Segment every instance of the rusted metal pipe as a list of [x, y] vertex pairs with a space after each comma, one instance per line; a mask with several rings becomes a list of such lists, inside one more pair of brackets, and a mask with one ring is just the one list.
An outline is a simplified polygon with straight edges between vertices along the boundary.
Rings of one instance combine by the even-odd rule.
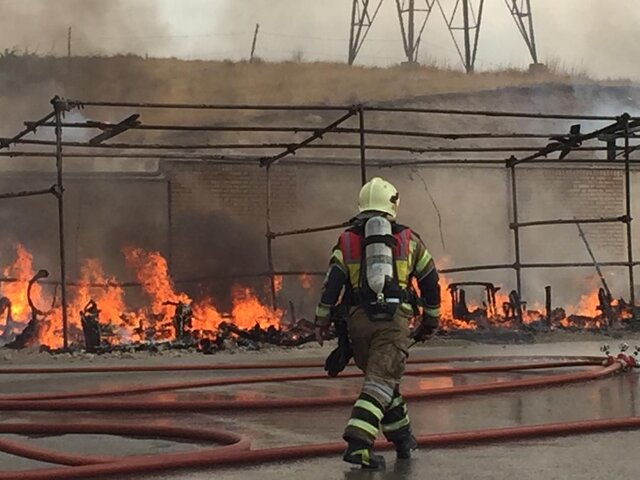
[[[518, 228], [541, 226], [561, 225], [570, 224], [590, 224], [613, 223], [628, 223], [632, 220], [625, 215], [615, 217], [590, 218], [580, 219], [569, 219], [547, 220], [524, 222], [517, 223]], [[509, 228], [514, 229], [516, 225], [515, 223], [511, 223]]]
[[576, 114], [548, 114], [524, 112], [512, 112], [504, 111], [482, 110], [446, 109], [426, 108], [396, 107], [374, 106], [365, 106], [366, 110], [374, 112], [411, 113], [426, 114], [439, 114], [452, 115], [475, 116], [500, 117], [511, 118], [548, 119], [571, 120], [600, 121], [616, 121], [618, 117], [610, 116], [580, 115]]
[[261, 162], [261, 166], [269, 166], [290, 155], [295, 154], [298, 150], [307, 146], [316, 140], [322, 138], [322, 136], [352, 117], [356, 114], [357, 110], [352, 107], [348, 112], [324, 128], [319, 130], [309, 137], [296, 145], [288, 147], [285, 151], [275, 156], [264, 158]]
[[552, 326], [552, 293], [551, 286], [545, 286], [545, 315], [548, 328]]
[[[315, 111], [339, 111], [352, 108], [352, 105], [291, 105], [279, 104], [261, 105], [241, 104], [237, 105], [223, 104], [200, 104], [137, 102], [109, 102], [74, 100], [68, 102], [83, 107], [120, 107], [143, 108], [172, 109], [236, 110], [250, 110]], [[437, 109], [398, 107], [393, 107], [381, 105], [364, 105], [363, 109], [376, 112], [416, 113], [481, 116], [551, 119], [609, 121], [616, 121], [616, 117], [609, 116], [554, 114], [548, 114], [524, 112], [513, 112], [486, 110]]]
[[514, 250], [515, 260], [514, 267], [516, 279], [516, 291], [519, 297], [522, 298], [522, 276], [521, 267], [520, 240], [518, 213], [517, 182], [515, 164], [510, 167], [511, 187], [512, 211], [513, 224]]
[[274, 272], [273, 248], [272, 246], [273, 238], [271, 228], [271, 201], [272, 203], [271, 192], [272, 185], [271, 182], [271, 169], [272, 163], [266, 164], [265, 173], [266, 196], [265, 203], [265, 212], [266, 230], [265, 235], [266, 239], [267, 259], [268, 274], [270, 282], [272, 306], [274, 310], [277, 308], [277, 297], [276, 276]]
[[[362, 153], [362, 134], [359, 143], [326, 143], [304, 144], [293, 142], [230, 143], [181, 145], [177, 144], [135, 144], [121, 143], [99, 144], [94, 145], [86, 142], [65, 142], [62, 147], [114, 150], [219, 150], [292, 149], [298, 150], [304, 148], [310, 149], [337, 150], [358, 150]], [[474, 153], [525, 152], [538, 152], [541, 148], [537, 146], [495, 146], [473, 147], [425, 147], [415, 146], [371, 144], [366, 146], [366, 150], [383, 151], [393, 151], [417, 154], [426, 153]], [[34, 140], [21, 143], [28, 145], [56, 145], [53, 141]], [[580, 151], [589, 152], [608, 151], [607, 147], [582, 147]], [[624, 151], [623, 147], [618, 147], [618, 151]]]
[[[157, 131], [190, 131], [244, 133], [312, 133], [323, 127], [291, 126], [225, 125], [143, 124], [131, 128], [136, 130]], [[447, 140], [486, 139], [546, 139], [563, 135], [560, 133], [507, 133], [473, 132], [462, 133], [446, 132], [442, 133], [407, 130], [377, 129], [365, 128], [365, 135], [395, 136], [442, 139]], [[88, 121], [86, 122], [63, 122], [63, 128], [97, 129], [112, 128], [115, 124], [108, 122]], [[336, 127], [331, 133], [340, 134], [355, 135], [360, 133], [360, 128]], [[39, 126], [50, 128], [55, 128], [55, 122], [46, 122]], [[20, 140], [18, 143], [45, 142], [41, 140]], [[27, 126], [37, 124], [37, 122], [24, 122]]]
[[11, 138], [5, 139], [0, 140], [0, 149], [7, 148], [11, 145], [15, 143], [30, 133], [35, 132], [38, 127], [41, 126], [49, 120], [55, 117], [55, 112], [51, 112], [39, 120], [26, 127], [26, 128]]
[[46, 195], [50, 194], [56, 196], [58, 194], [56, 185], [54, 185], [48, 189], [36, 190], [24, 191], [0, 194], [0, 199], [22, 198], [26, 197]]
[[367, 182], [366, 165], [366, 150], [367, 148], [365, 140], [364, 111], [361, 104], [358, 109], [359, 126], [360, 150], [360, 164], [361, 184], [363, 185]]
[[632, 318], [636, 320], [635, 301], [635, 294], [633, 242], [633, 236], [631, 220], [632, 216], [631, 189], [631, 172], [630, 163], [629, 127], [630, 115], [626, 113], [621, 117], [624, 129], [624, 153], [625, 167], [624, 171], [625, 187], [625, 205], [626, 215], [629, 219], [626, 225], [627, 255], [628, 262], [629, 290], [629, 295], [632, 313]]
[[65, 109], [63, 102], [59, 97], [55, 97], [52, 101], [57, 126], [55, 127], [56, 143], [56, 161], [57, 183], [58, 226], [61, 292], [62, 325], [63, 329], [63, 348], [68, 349], [68, 322], [67, 299], [65, 238], [64, 229], [64, 196], [63, 173], [63, 159], [62, 136], [62, 116]]
[[349, 226], [351, 222], [347, 221], [339, 224], [335, 224], [326, 226], [316, 227], [301, 229], [279, 232], [271, 232], [270, 237], [276, 239], [274, 238], [289, 236], [330, 231], [345, 228]]

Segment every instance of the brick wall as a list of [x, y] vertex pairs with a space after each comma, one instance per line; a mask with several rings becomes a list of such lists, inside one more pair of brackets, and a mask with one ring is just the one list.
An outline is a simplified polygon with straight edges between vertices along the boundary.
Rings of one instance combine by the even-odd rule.
[[[217, 273], [230, 273], [230, 267], [242, 273], [266, 270], [264, 258], [265, 250], [264, 242], [266, 201], [266, 171], [254, 164], [246, 166], [176, 162], [168, 162], [163, 165], [164, 173], [171, 184], [172, 214], [172, 259], [176, 276], [210, 275], [225, 263], [208, 257], [224, 255], [237, 259], [232, 264], [223, 266], [226, 271]], [[272, 207], [274, 223], [281, 217], [295, 213], [297, 205], [296, 196], [297, 186], [295, 168], [279, 165], [271, 169]]]
[[[265, 171], [253, 165], [237, 166], [171, 162], [164, 165], [164, 174], [171, 184], [173, 224], [173, 269], [176, 277], [185, 278], [264, 271], [266, 267], [264, 231], [265, 199]], [[409, 176], [406, 170], [396, 169], [379, 172], [398, 186], [403, 196], [401, 219], [420, 232], [436, 258], [450, 257], [452, 265], [469, 265], [487, 263], [507, 263], [513, 261], [513, 238], [509, 227], [511, 203], [509, 178], [507, 169], [438, 167], [426, 169], [422, 172], [441, 211], [445, 245], [441, 241], [436, 213], [427, 196], [422, 183]], [[624, 176], [622, 171], [608, 169], [519, 167], [517, 171], [520, 221], [618, 216], [624, 214]], [[359, 184], [356, 171], [303, 166], [278, 165], [272, 169], [273, 229], [278, 230], [336, 223], [353, 215]], [[524, 228], [520, 237], [523, 262], [591, 262], [574, 225]], [[335, 231], [326, 233], [278, 239], [273, 245], [277, 268], [299, 270], [322, 270], [325, 266], [329, 249], [335, 242]], [[626, 256], [625, 227], [621, 224], [584, 225], [584, 229], [598, 261], [622, 261]], [[577, 271], [527, 270], [524, 292], [536, 299], [545, 284], [558, 286], [557, 296], [565, 290], [575, 293], [577, 281], [592, 273], [588, 268]], [[473, 278], [492, 281], [512, 287], [513, 276], [511, 271], [474, 273]], [[640, 188], [640, 179], [634, 176], [634, 188]], [[559, 297], [558, 301], [574, 301]]]
[[[177, 162], [169, 162], [164, 165], [164, 171], [171, 183], [172, 201], [174, 212], [179, 214], [183, 210], [208, 212], [213, 211], [222, 211], [231, 216], [240, 217], [265, 217], [266, 181], [265, 170], [252, 165], [243, 166]], [[271, 170], [272, 204], [274, 212], [287, 208], [295, 208], [296, 178], [295, 168], [278, 166]]]
[[[519, 221], [547, 220], [565, 218], [587, 218], [616, 217], [625, 214], [624, 187], [624, 172], [620, 170], [604, 169], [529, 168], [517, 170], [519, 210]], [[583, 230], [593, 248], [603, 257], [620, 260], [626, 251], [625, 227], [622, 223], [612, 224], [584, 225]], [[569, 228], [578, 231], [574, 226], [567, 227], [543, 227], [547, 228], [563, 228], [565, 232]]]

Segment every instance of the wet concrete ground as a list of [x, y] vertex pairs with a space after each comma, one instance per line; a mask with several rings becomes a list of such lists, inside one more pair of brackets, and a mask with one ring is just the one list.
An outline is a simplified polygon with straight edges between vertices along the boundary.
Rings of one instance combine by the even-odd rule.
[[[385, 472], [355, 471], [335, 457], [237, 469], [186, 471], [131, 477], [142, 479], [264, 479], [424, 479], [624, 479], [636, 477], [640, 471], [640, 457], [636, 453], [640, 432], [611, 433], [468, 447], [418, 451], [411, 462], [396, 462], [392, 452], [384, 452], [388, 465]], [[640, 381], [637, 372], [588, 383], [534, 390], [409, 403], [415, 432], [422, 434], [589, 419], [640, 415]], [[155, 424], [173, 424], [226, 429], [252, 436], [254, 448], [337, 441], [349, 414], [349, 406], [331, 408], [272, 411], [178, 414], [126, 414], [131, 421]], [[80, 390], [203, 379], [214, 377], [266, 374], [262, 371], [99, 374], [0, 376], [3, 394], [11, 393]], [[287, 383], [246, 385], [161, 393], [127, 398], [154, 398], [158, 399], [303, 397], [336, 395], [358, 391], [360, 380], [339, 378]], [[81, 453], [109, 455], [126, 455], [191, 450], [199, 446], [159, 439], [128, 439], [96, 435], [86, 436], [66, 435], [59, 437], [41, 437], [28, 440], [42, 446]], [[495, 346], [438, 347], [416, 349], [414, 356], [480, 355], [598, 355], [599, 342], [499, 347]], [[403, 387], [407, 391], [533, 377], [558, 372], [542, 372], [416, 377], [407, 377]], [[176, 359], [157, 357], [135, 363], [240, 363], [297, 359], [320, 359], [326, 349], [296, 350], [259, 357], [249, 355], [198, 357]], [[78, 421], [78, 416], [89, 421], [123, 420], [116, 414], [77, 413], [20, 413], [0, 414], [1, 422], [40, 421]], [[0, 453], [0, 470], [17, 470], [47, 465]], [[129, 364], [133, 362], [121, 360], [115, 364]], [[282, 369], [268, 373], [285, 374]], [[312, 369], [299, 372], [318, 372]]]

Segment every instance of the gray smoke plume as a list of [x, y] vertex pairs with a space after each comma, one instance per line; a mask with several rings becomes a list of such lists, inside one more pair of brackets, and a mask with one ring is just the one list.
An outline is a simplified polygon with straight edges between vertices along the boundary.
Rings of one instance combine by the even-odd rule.
[[41, 54], [61, 55], [67, 53], [67, 42], [68, 28], [72, 27], [72, 53], [83, 55], [89, 54], [140, 53], [146, 39], [153, 39], [153, 44], [161, 48], [167, 39], [162, 37], [166, 32], [166, 25], [158, 12], [157, 2], [150, 0], [111, 0], [107, 1], [91, 0], [30, 0], [24, 1], [4, 0], [0, 5], [2, 12], [0, 23], [0, 46], [2, 50], [15, 48]]

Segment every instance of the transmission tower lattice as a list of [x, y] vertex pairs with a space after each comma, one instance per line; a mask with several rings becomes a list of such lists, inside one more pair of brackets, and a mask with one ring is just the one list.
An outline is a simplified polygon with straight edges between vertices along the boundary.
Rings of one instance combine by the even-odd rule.
[[[420, 46], [427, 24], [436, 5], [441, 13], [465, 69], [469, 74], [474, 71], [477, 57], [485, 0], [395, 0], [406, 61], [410, 63], [417, 63]], [[351, 16], [348, 61], [350, 65], [354, 63], [380, 10], [384, 0], [353, 0]], [[532, 59], [533, 65], [539, 65], [535, 39], [531, 0], [503, 0], [515, 22], [519, 32], [524, 40]]]
[[353, 0], [349, 46], [348, 59], [349, 66], [353, 64], [358, 54], [379, 11], [382, 4], [383, 0], [378, 0], [377, 5], [370, 11], [370, 0]]
[[538, 58], [534, 32], [533, 19], [530, 0], [510, 0], [504, 0], [507, 7], [510, 11], [513, 17], [517, 27], [521, 34], [529, 50], [533, 64], [538, 64]]
[[[396, 4], [401, 30], [405, 54], [408, 62], [413, 63], [417, 63], [418, 53], [422, 36], [436, 0], [405, 0], [396, 0]], [[417, 32], [416, 36], [416, 27], [418, 27]], [[418, 7], [415, 6], [418, 2]]]

